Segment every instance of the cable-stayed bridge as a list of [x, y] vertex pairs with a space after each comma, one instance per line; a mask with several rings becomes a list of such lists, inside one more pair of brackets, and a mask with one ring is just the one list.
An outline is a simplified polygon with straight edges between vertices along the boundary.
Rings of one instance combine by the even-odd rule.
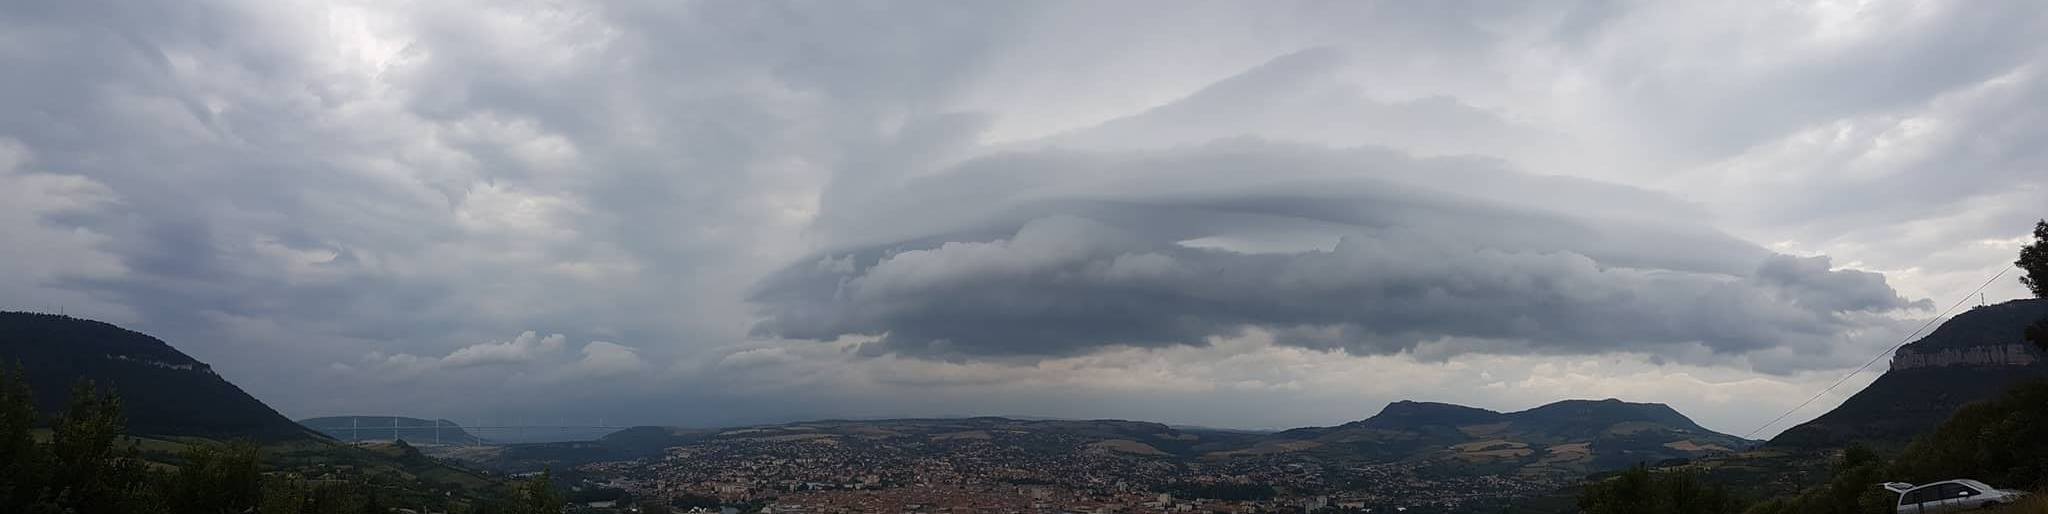
[[406, 422], [400, 418], [387, 416], [349, 416], [349, 425], [324, 424], [313, 428], [336, 438], [349, 442], [404, 440], [412, 444], [457, 445], [482, 445], [550, 439], [567, 436], [594, 438], [603, 434], [632, 427], [632, 425], [609, 424], [601, 420], [591, 423], [480, 423], [472, 425], [446, 420], [411, 420], [425, 423]]

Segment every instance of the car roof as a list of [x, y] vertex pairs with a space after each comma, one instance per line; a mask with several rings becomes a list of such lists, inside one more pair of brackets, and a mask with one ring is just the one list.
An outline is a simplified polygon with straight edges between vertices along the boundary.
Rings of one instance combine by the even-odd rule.
[[1959, 484], [1985, 491], [1995, 490], [1996, 489], [1982, 482], [1970, 479], [1953, 479], [1920, 485], [1908, 490], [1907, 492], [1923, 489], [1945, 484]]

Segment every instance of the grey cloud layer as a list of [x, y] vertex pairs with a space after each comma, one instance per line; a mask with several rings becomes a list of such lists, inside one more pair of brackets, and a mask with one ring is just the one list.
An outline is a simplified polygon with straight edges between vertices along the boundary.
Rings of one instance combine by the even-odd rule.
[[[905, 217], [968, 221], [970, 225], [832, 253], [795, 265], [765, 283], [754, 298], [764, 304], [763, 335], [816, 339], [862, 334], [887, 336], [866, 351], [942, 357], [1078, 355], [1104, 346], [1197, 344], [1253, 326], [1282, 331], [1284, 343], [1373, 354], [1411, 350], [1422, 343], [1452, 338], [1501, 340], [1495, 351], [1555, 353], [1630, 351], [1679, 354], [1695, 342], [1723, 355], [1783, 347], [1820, 353], [1870, 316], [1921, 305], [1902, 298], [1876, 273], [1830, 269], [1829, 258], [1780, 256], [1699, 225], [1671, 219], [1607, 217], [1577, 201], [1654, 205], [1671, 202], [1657, 194], [1606, 184], [1525, 176], [1483, 159], [1409, 159], [1385, 150], [1330, 150], [1239, 141], [1163, 152], [1021, 154], [968, 162], [893, 200]], [[1308, 248], [1259, 249], [1239, 237], [1294, 233]]]
[[[0, 308], [64, 308], [161, 335], [293, 415], [389, 411], [437, 417], [498, 408], [583, 413], [635, 402], [702, 407], [739, 420], [772, 410], [744, 396], [718, 363], [753, 363], [742, 379], [841, 390], [784, 366], [852, 367], [923, 385], [945, 357], [995, 367], [1065, 354], [1081, 365], [1107, 344], [1185, 353], [1176, 371], [1229, 352], [1206, 339], [1264, 326], [1286, 352], [1318, 347], [1456, 360], [1478, 353], [1605, 354], [1616, 351], [1775, 372], [1859, 364], [1916, 301], [1981, 281], [1980, 263], [2010, 260], [2004, 245], [2048, 199], [2042, 168], [2042, 9], [2029, 1], [1867, 6], [1560, 2], [1025, 2], [443, 2], [210, 0], [172, 5], [85, 1], [0, 3], [0, 209]], [[913, 394], [878, 388], [774, 411], [788, 417], [835, 406], [922, 407]], [[888, 334], [861, 355], [805, 339]], [[998, 383], [967, 404], [1005, 407]], [[508, 335], [564, 333], [560, 348]]]

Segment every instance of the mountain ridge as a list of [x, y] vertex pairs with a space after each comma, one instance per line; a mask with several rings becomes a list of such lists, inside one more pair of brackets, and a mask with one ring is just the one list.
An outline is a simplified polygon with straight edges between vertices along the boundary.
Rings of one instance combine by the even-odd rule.
[[[1408, 463], [1484, 473], [1525, 473], [1571, 476], [1646, 462], [1696, 458], [1740, 451], [1758, 443], [1705, 429], [1665, 404], [1606, 400], [1564, 400], [1506, 413], [1444, 402], [1393, 401], [1373, 416], [1337, 425], [1262, 432], [1185, 428], [1155, 422], [1114, 419], [1019, 419], [999, 416], [869, 419], [829, 419], [715, 428], [633, 427], [588, 443], [515, 446], [502, 455], [506, 459], [554, 465], [588, 459], [657, 455], [665, 449], [709, 442], [743, 440], [773, 441], [836, 438], [852, 441], [909, 440], [1001, 437], [1005, 434], [1034, 434], [1060, 442], [1036, 444], [1043, 451], [1082, 449], [1189, 462], [1277, 458], [1309, 458], [1352, 463]], [[518, 465], [496, 462], [485, 464], [499, 469], [519, 469]]]
[[1829, 448], [1860, 444], [1891, 448], [1902, 447], [1917, 434], [1933, 429], [1967, 403], [1995, 399], [2016, 384], [2048, 377], [2048, 363], [2043, 362], [2043, 352], [2022, 339], [2026, 325], [2048, 316], [2048, 299], [2020, 299], [1970, 309], [1946, 321], [1923, 337], [1899, 348], [1886, 372], [1835, 408], [1807, 422], [1791, 427], [1769, 441], [1770, 446], [1793, 448]]
[[21, 366], [34, 393], [36, 409], [46, 416], [64, 410], [73, 384], [82, 379], [92, 380], [98, 387], [115, 392], [122, 400], [130, 432], [141, 435], [193, 436], [212, 438], [246, 438], [264, 441], [281, 441], [324, 437], [295, 423], [214, 372], [210, 366], [179, 351], [159, 338], [103, 322], [52, 314], [0, 311], [0, 364]]

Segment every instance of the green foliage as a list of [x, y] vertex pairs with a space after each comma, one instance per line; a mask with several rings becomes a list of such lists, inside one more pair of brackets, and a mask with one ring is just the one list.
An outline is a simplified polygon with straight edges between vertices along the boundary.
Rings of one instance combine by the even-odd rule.
[[259, 514], [298, 514], [304, 511], [310, 500], [310, 489], [304, 480], [296, 477], [266, 477], [261, 487], [261, 494], [255, 511]]
[[[404, 484], [380, 483], [377, 477], [311, 480], [291, 473], [265, 472], [263, 450], [251, 442], [188, 445], [174, 460], [175, 471], [152, 471], [133, 440], [125, 438], [121, 399], [100, 391], [90, 381], [81, 381], [73, 391], [68, 408], [52, 420], [49, 441], [38, 443], [33, 431], [37, 421], [32, 392], [19, 365], [12, 372], [0, 368], [0, 512], [31, 514], [384, 514], [390, 511], [388, 491], [406, 491]], [[545, 475], [501, 490], [501, 497], [481, 500], [476, 509], [463, 500], [435, 497], [444, 509], [482, 514], [557, 514], [565, 503]]]
[[1845, 450], [1835, 465], [1831, 481], [1790, 498], [1779, 498], [1757, 504], [1745, 512], [1749, 514], [1872, 514], [1892, 512], [1897, 498], [1896, 494], [1881, 488], [1876, 485], [1888, 481], [1888, 465], [1884, 459], [1869, 449], [1861, 446], [1852, 446]]
[[2037, 491], [2032, 494], [2011, 505], [1997, 507], [1984, 511], [1983, 514], [2048, 514], [2048, 491]]
[[64, 512], [133, 512], [158, 505], [149, 486], [149, 476], [136, 448], [132, 443], [124, 449], [115, 447], [124, 427], [120, 399], [111, 393], [101, 394], [91, 381], [81, 381], [73, 389], [69, 407], [53, 421], [51, 438], [44, 456], [47, 467], [41, 508]]
[[545, 470], [522, 481], [512, 485], [508, 494], [496, 499], [485, 500], [474, 507], [474, 512], [478, 514], [558, 514], [566, 505], [565, 499], [553, 485], [551, 472]]
[[1676, 471], [1654, 472], [1639, 464], [1612, 478], [1587, 486], [1578, 498], [1578, 505], [1585, 514], [1720, 514], [1741, 512], [1741, 501], [1721, 485], [1707, 483], [1692, 471]]
[[2025, 274], [2019, 279], [2037, 298], [2048, 298], [2048, 220], [2038, 221], [2033, 233], [2035, 239], [2033, 243], [2022, 247], [2015, 265], [2022, 269]]
[[[2037, 221], [2034, 231], [2035, 242], [2021, 248], [2019, 258], [2013, 263], [2026, 273], [2019, 279], [2038, 298], [2048, 299], [2048, 220]], [[2048, 351], [2048, 317], [2031, 324], [2025, 331], [2026, 339]]]
[[195, 513], [239, 513], [256, 506], [263, 497], [260, 449], [252, 443], [237, 442], [223, 445], [196, 445], [188, 448], [184, 455], [185, 462], [173, 475], [166, 493], [170, 503], [178, 512]]
[[0, 354], [25, 366], [27, 383], [35, 389], [38, 412], [46, 417], [66, 404], [65, 389], [81, 379], [92, 379], [100, 387], [118, 390], [124, 403], [125, 428], [131, 432], [164, 436], [191, 436], [221, 440], [247, 438], [265, 442], [308, 441], [310, 433], [207, 369], [207, 365], [183, 354], [157, 338], [104, 323], [56, 315], [0, 311]]
[[1829, 483], [1808, 490], [1795, 497], [1774, 499], [1750, 509], [1751, 514], [1807, 513], [1891, 513], [1898, 495], [1880, 488], [1879, 484], [1895, 481], [1922, 483], [1961, 478], [1977, 479], [1999, 487], [2025, 489], [2048, 487], [2048, 380], [2017, 385], [1999, 399], [1966, 405], [1933, 431], [1916, 438], [1898, 457], [1888, 462], [1870, 451], [1853, 447], [1845, 452]]
[[24, 370], [18, 366], [11, 372], [0, 372], [0, 511], [38, 513], [146, 513], [166, 511], [152, 486], [150, 475], [135, 446], [118, 447], [123, 424], [120, 400], [111, 394], [101, 394], [89, 380], [77, 383], [68, 407], [52, 423], [49, 441], [38, 445], [31, 430], [37, 421], [31, 388], [26, 383]]
[[563, 497], [558, 493], [552, 483], [551, 472], [544, 471], [516, 486], [515, 499], [516, 504], [515, 514], [553, 514], [561, 512], [565, 504]]
[[1977, 478], [2001, 487], [2032, 488], [2048, 486], [2048, 382], [2032, 382], [2015, 387], [2000, 399], [1965, 406], [1940, 427], [1916, 440], [1900, 455], [1895, 471], [1907, 481], [1923, 481], [1962, 477]]
[[2025, 338], [2043, 349], [2048, 351], [2048, 317], [2038, 321], [2028, 327], [2025, 332]]
[[32, 433], [35, 417], [32, 396], [21, 368], [17, 364], [11, 374], [0, 369], [0, 512], [26, 512], [31, 502], [38, 500], [42, 484], [44, 464]]

